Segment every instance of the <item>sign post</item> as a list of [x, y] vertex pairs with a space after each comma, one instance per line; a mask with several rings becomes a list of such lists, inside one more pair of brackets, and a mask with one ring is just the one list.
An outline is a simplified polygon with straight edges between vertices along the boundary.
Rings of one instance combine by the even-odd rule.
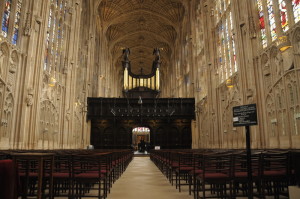
[[233, 125], [234, 127], [245, 126], [246, 136], [246, 142], [247, 160], [247, 164], [248, 184], [248, 197], [249, 199], [253, 199], [253, 183], [252, 174], [251, 153], [251, 148], [250, 129], [250, 125], [257, 125], [257, 115], [256, 104], [248, 104], [250, 105], [246, 105], [233, 107]]

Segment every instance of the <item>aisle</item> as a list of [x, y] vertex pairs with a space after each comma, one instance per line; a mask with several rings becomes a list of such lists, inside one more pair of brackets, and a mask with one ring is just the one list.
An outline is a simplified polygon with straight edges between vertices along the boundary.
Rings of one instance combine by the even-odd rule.
[[166, 178], [150, 159], [149, 157], [135, 157], [132, 161], [121, 178], [116, 181], [111, 190], [111, 192], [106, 199], [192, 199], [194, 196], [189, 196], [188, 191], [188, 186], [184, 186], [181, 193], [173, 186], [172, 186]]

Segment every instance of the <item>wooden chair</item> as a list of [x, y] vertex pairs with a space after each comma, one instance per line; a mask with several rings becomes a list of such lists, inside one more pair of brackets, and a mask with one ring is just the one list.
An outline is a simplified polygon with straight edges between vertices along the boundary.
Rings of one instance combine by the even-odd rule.
[[60, 196], [66, 197], [70, 197], [72, 192], [71, 193], [72, 177], [72, 176], [71, 155], [69, 155], [64, 153], [60, 153], [55, 155], [54, 162], [53, 181], [53, 196], [56, 197], [62, 197]]
[[[208, 155], [204, 154], [202, 158], [201, 164], [201, 168], [202, 172], [196, 178], [196, 197], [199, 198], [216, 198], [214, 197], [223, 198], [228, 197], [233, 198], [232, 187], [232, 174], [231, 170], [232, 156], [229, 154], [216, 154], [214, 155], [210, 154]], [[210, 195], [207, 195], [207, 191], [210, 191]], [[202, 192], [202, 196], [199, 195], [199, 192]], [[207, 188], [208, 185], [211, 188]], [[229, 190], [228, 189], [229, 186]]]
[[[107, 177], [102, 171], [106, 168], [103, 168], [104, 160], [101, 154], [87, 154], [85, 155], [73, 155], [72, 160], [72, 198], [91, 197], [96, 197], [99, 199], [106, 198], [107, 194]], [[90, 190], [96, 190], [97, 195], [92, 194]]]
[[275, 153], [271, 152], [261, 153], [259, 164], [259, 170], [257, 174], [258, 178], [258, 185], [259, 197], [265, 198], [266, 195], [273, 195], [275, 199], [280, 197], [280, 195], [288, 196], [287, 192], [290, 180], [291, 174], [289, 165], [290, 165], [289, 152], [281, 152]]
[[[175, 170], [176, 176], [176, 190], [178, 186], [179, 192], [181, 192], [181, 186], [184, 185], [189, 185], [189, 173], [194, 169], [193, 154], [192, 152], [178, 152], [178, 166]], [[182, 180], [186, 181], [182, 184]], [[191, 194], [191, 191], [189, 191], [189, 194]]]

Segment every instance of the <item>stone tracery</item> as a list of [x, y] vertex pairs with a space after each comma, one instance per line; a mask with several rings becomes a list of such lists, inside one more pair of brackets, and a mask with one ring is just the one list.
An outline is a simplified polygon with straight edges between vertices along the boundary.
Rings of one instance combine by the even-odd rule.
[[[36, 1], [37, 6], [32, 6], [33, 1], [23, 1], [20, 25], [20, 40], [15, 46], [10, 43], [13, 34], [9, 28], [7, 37], [0, 37], [0, 147], [9, 148], [9, 143], [16, 139], [15, 147], [34, 148], [66, 148], [83, 147], [89, 143], [89, 124], [85, 121], [86, 96], [117, 97], [121, 96], [122, 73], [120, 68], [122, 59], [122, 49], [128, 47], [132, 51], [130, 62], [137, 74], [142, 67], [145, 74], [153, 61], [151, 56], [153, 48], [158, 47], [161, 53], [163, 85], [161, 95], [165, 97], [194, 97], [201, 110], [197, 114], [197, 132], [193, 134], [198, 141], [193, 143], [195, 147], [243, 147], [243, 131], [231, 126], [231, 107], [247, 103], [257, 103], [259, 107], [260, 127], [254, 127], [253, 145], [265, 147], [289, 147], [300, 146], [300, 94], [299, 90], [300, 80], [300, 28], [294, 19], [289, 19], [289, 29], [280, 31], [281, 26], [276, 27], [278, 36], [286, 36], [293, 47], [281, 52], [275, 41], [271, 42], [269, 23], [262, 27], [255, 27], [260, 20], [255, 2], [248, 2], [243, 4], [239, 1], [231, 1], [231, 5], [220, 7], [215, 3], [222, 1], [170, 0], [161, 1], [155, 0], [120, 0], [96, 1], [82, 0], [71, 1]], [[235, 41], [237, 59], [230, 60], [238, 62], [239, 70], [227, 72], [222, 81], [219, 66], [218, 45], [229, 40]], [[218, 34], [216, 27], [223, 28], [227, 27], [232, 35]], [[51, 25], [56, 22], [55, 27], [48, 27], [50, 9], [52, 9]], [[46, 69], [44, 71], [45, 53], [50, 53]], [[53, 87], [49, 86], [50, 79], [54, 74], [56, 83]], [[232, 83], [232, 89], [224, 82], [229, 76]], [[222, 52], [228, 59], [226, 50], [234, 47], [226, 45]], [[60, 10], [60, 4], [68, 2], [64, 10]], [[47, 52], [47, 34], [49, 34], [49, 48]], [[232, 19], [225, 12], [230, 8]], [[59, 43], [59, 37], [63, 37], [64, 41]], [[275, 15], [274, 21], [281, 18]], [[265, 43], [261, 43], [262, 35]], [[264, 12], [266, 20], [268, 13]], [[243, 8], [243, 14], [239, 9]], [[51, 55], [52, 46], [54, 50]], [[293, 17], [293, 13], [289, 13]]]

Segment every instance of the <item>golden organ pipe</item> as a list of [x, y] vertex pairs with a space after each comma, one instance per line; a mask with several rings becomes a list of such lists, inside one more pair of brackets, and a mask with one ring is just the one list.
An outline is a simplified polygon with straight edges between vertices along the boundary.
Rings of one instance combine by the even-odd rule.
[[144, 79], [140, 78], [140, 86], [143, 87], [143, 80]]
[[151, 89], [154, 90], [155, 90], [155, 76], [151, 77]]
[[129, 76], [129, 89], [130, 89], [134, 88], [132, 86], [132, 78], [133, 80], [132, 76]]
[[133, 87], [131, 88], [135, 88], [136, 86], [136, 78], [133, 78]]
[[156, 90], [157, 90], [161, 89], [158, 87], [160, 87], [159, 82], [160, 77], [159, 79], [159, 77], [160, 73], [159, 75], [159, 70], [157, 67], [156, 74]]
[[124, 73], [124, 90], [128, 90], [128, 72], [127, 68], [125, 68]]
[[148, 82], [147, 86], [150, 90], [151, 88], [151, 79], [149, 78], [148, 77], [147, 82]]

